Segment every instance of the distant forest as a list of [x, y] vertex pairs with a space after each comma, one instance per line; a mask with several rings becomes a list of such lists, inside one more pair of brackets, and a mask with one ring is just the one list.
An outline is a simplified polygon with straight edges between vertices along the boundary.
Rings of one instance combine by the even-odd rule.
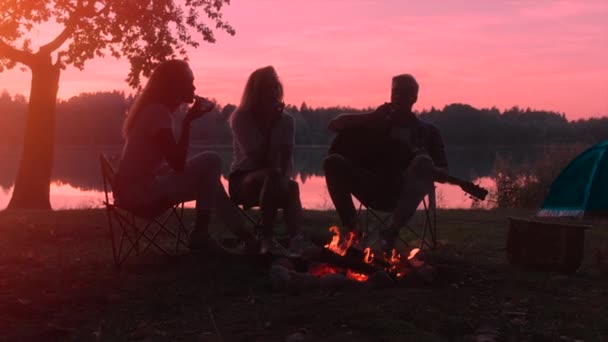
[[[608, 138], [608, 117], [568, 121], [562, 113], [520, 108], [516, 107], [503, 111], [496, 108], [484, 108], [480, 109], [464, 104], [450, 104], [441, 109], [432, 108], [418, 113], [421, 118], [436, 124], [442, 132], [446, 145], [451, 146], [475, 145], [480, 146], [498, 146], [567, 143], [594, 143]], [[56, 144], [61, 145], [122, 145], [121, 127], [127, 108], [133, 99], [120, 92], [108, 92], [84, 93], [58, 103], [56, 134]], [[296, 144], [301, 145], [329, 145], [334, 135], [326, 129], [329, 120], [341, 113], [355, 113], [368, 111], [372, 108], [328, 107], [312, 108], [303, 103], [299, 106], [289, 105], [285, 109], [296, 118]], [[27, 99], [21, 95], [12, 96], [4, 91], [0, 97], [0, 145], [9, 146], [18, 146], [22, 144], [27, 105]], [[228, 125], [228, 119], [235, 106], [231, 104], [223, 105], [218, 104], [217, 109], [194, 123], [191, 135], [193, 141], [198, 144], [224, 145], [231, 144], [232, 139]]]

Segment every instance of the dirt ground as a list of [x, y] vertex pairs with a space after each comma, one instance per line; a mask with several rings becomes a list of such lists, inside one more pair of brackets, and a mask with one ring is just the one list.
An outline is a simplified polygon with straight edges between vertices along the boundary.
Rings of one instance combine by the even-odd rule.
[[[320, 290], [301, 293], [273, 291], [267, 269], [244, 258], [216, 259], [187, 253], [174, 259], [152, 252], [131, 258], [120, 271], [113, 267], [105, 213], [102, 209], [51, 212], [5, 212], [0, 214], [0, 340], [15, 341], [127, 341], [426, 341], [600, 341], [608, 339], [608, 227], [600, 226], [587, 232], [585, 260], [576, 275], [564, 275], [520, 270], [507, 264], [504, 249], [509, 216], [530, 216], [529, 212], [497, 210], [489, 211], [439, 211], [438, 220], [443, 248], [433, 260], [435, 276], [431, 283], [409, 282], [387, 288], [375, 289], [356, 287], [339, 290]], [[312, 233], [323, 232], [337, 220], [332, 212], [306, 212], [305, 230]]]

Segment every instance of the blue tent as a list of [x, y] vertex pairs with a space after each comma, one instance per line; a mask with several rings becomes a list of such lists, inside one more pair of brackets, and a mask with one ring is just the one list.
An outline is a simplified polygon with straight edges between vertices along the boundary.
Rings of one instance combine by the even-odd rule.
[[598, 216], [608, 216], [608, 141], [604, 141], [593, 146], [580, 154], [567, 165], [552, 184], [537, 216], [566, 216], [571, 217]]

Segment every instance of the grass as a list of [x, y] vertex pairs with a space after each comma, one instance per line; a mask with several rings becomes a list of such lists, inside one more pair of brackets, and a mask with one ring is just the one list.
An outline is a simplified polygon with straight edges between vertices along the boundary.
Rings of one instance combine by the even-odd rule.
[[[485, 338], [492, 340], [602, 341], [608, 338], [608, 261], [604, 259], [608, 242], [608, 228], [601, 226], [587, 232], [586, 253], [582, 268], [575, 274], [570, 276], [520, 270], [506, 264], [504, 250], [508, 216], [530, 216], [531, 212], [512, 210], [475, 211], [469, 210], [447, 210], [438, 212], [441, 238], [445, 243], [442, 261], [437, 264], [437, 281], [428, 286], [402, 286], [378, 290], [347, 290], [336, 292], [320, 291], [297, 295], [273, 292], [266, 271], [241, 260], [212, 260], [186, 254], [173, 261], [159, 254], [149, 253], [130, 259], [122, 270], [113, 269], [104, 210], [76, 210], [47, 213], [37, 212], [3, 212], [0, 217], [0, 340], [44, 340], [105, 341], [124, 340], [161, 341], [398, 341], [474, 340]], [[306, 212], [305, 229], [310, 232], [322, 232], [338, 220], [333, 212]]]

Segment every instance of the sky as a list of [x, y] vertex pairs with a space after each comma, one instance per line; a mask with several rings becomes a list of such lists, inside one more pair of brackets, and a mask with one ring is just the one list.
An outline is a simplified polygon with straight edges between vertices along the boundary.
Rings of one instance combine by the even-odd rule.
[[[299, 105], [303, 102], [313, 106], [347, 105], [357, 107], [377, 106], [389, 100], [391, 76], [408, 72], [416, 77], [420, 85], [419, 101], [415, 109], [441, 108], [449, 103], [465, 103], [478, 107], [497, 107], [501, 110], [515, 106], [564, 112], [569, 120], [608, 115], [608, 0], [425, 0], [232, 0], [223, 17], [238, 31], [235, 37], [219, 33], [217, 44], [204, 44], [188, 53], [196, 78], [195, 83], [199, 95], [215, 98], [221, 103], [237, 103], [247, 78], [252, 71], [262, 66], [273, 65], [284, 83], [286, 103]], [[107, 58], [88, 61], [83, 72], [69, 67], [61, 76], [59, 97], [65, 99], [82, 92], [113, 90], [131, 91], [124, 81], [129, 67], [126, 61]], [[12, 93], [29, 94], [30, 73], [13, 70], [0, 73], [0, 88]], [[44, 44], [53, 30], [42, 29], [32, 35], [34, 43]]]

